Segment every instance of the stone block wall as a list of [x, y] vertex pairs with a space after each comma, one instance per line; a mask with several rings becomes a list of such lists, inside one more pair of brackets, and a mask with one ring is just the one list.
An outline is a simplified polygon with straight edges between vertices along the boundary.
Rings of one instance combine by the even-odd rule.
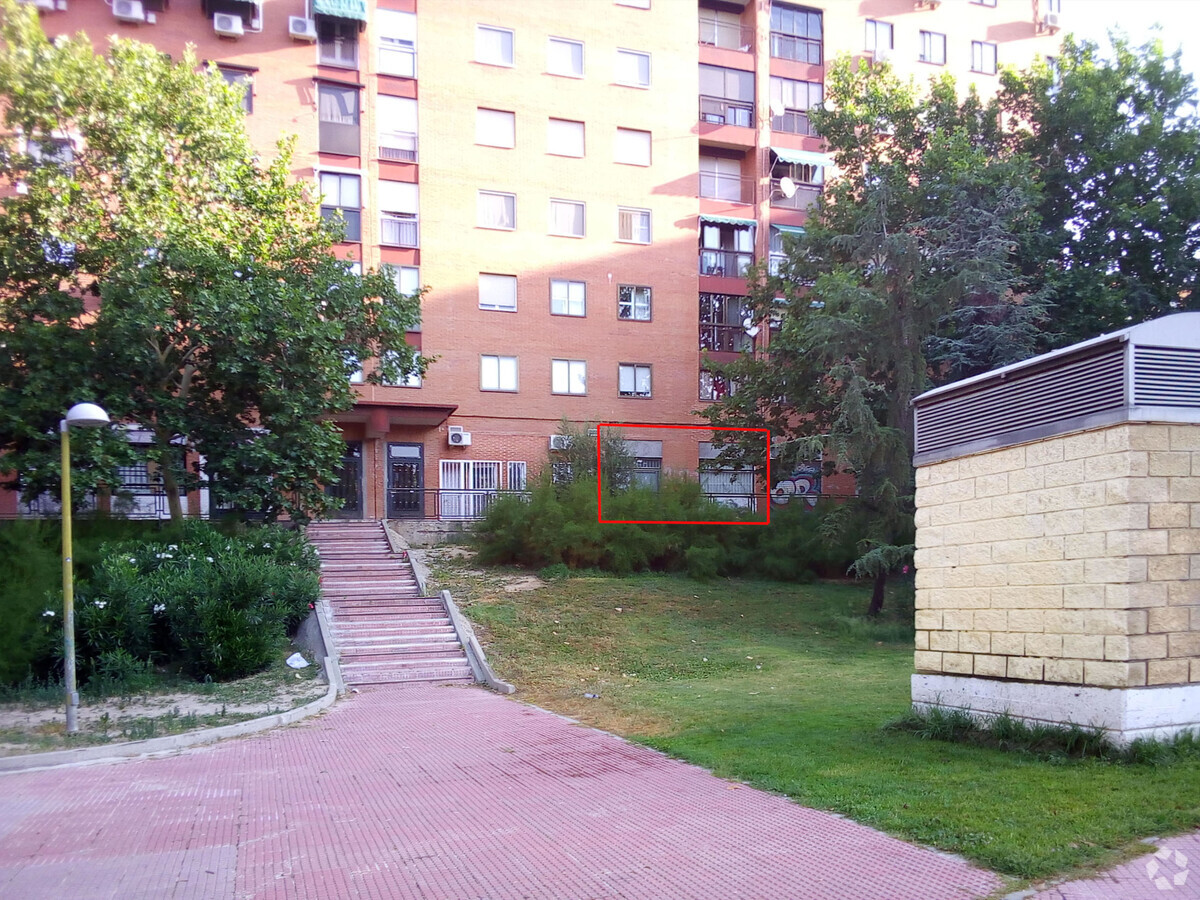
[[917, 469], [916, 636], [916, 672], [1105, 687], [1200, 683], [1200, 426], [1128, 423], [929, 464]]

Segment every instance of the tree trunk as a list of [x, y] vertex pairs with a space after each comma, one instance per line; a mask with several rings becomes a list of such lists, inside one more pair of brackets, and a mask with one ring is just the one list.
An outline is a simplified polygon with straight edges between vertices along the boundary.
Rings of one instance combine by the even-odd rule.
[[886, 571], [882, 571], [875, 576], [872, 595], [867, 615], [873, 617], [878, 615], [883, 608], [885, 596], [885, 589], [888, 576]]
[[171, 521], [179, 524], [183, 518], [183, 512], [178, 483], [173, 466], [173, 459], [168, 456], [161, 465], [163, 487], [166, 494]]

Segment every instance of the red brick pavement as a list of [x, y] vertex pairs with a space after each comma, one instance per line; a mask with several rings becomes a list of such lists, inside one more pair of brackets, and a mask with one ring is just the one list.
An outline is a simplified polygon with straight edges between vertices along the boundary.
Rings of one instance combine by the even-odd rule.
[[1159, 843], [1155, 853], [1139, 857], [1095, 878], [1071, 882], [1037, 894], [1029, 900], [1195, 900], [1200, 897], [1200, 835], [1193, 833], [1164, 840]]
[[934, 900], [985, 896], [1001, 884], [993, 874], [773, 795], [728, 782], [649, 750], [476, 688], [419, 686], [367, 689], [306, 723], [169, 757], [0, 776], [0, 898], [156, 898], [418, 898], [428, 900], [656, 898], [783, 898], [787, 900]]

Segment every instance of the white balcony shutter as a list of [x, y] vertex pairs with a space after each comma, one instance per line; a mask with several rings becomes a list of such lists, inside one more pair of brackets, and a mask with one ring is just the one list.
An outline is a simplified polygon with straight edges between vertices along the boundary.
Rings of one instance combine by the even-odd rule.
[[419, 211], [418, 185], [404, 182], [380, 181], [378, 193], [380, 210], [384, 212], [403, 213], [417, 215]]

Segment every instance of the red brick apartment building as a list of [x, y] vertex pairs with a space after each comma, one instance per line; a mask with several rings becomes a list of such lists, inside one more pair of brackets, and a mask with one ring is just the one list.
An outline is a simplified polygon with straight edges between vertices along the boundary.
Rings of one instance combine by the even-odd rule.
[[[517, 489], [546, 461], [560, 421], [695, 424], [694, 412], [724, 389], [702, 370], [705, 356], [718, 360], [765, 344], [766, 331], [748, 335], [740, 308], [746, 266], [780, 252], [786, 231], [799, 228], [827, 176], [827, 159], [805, 111], [822, 100], [825, 62], [840, 53], [890, 60], [897, 70], [920, 80], [946, 70], [987, 94], [997, 83], [997, 65], [1026, 65], [1038, 54], [1056, 53], [1058, 0], [834, 0], [811, 5], [763, 0], [208, 0], [26, 0], [38, 6], [47, 33], [85, 31], [98, 45], [109, 33], [136, 38], [173, 53], [190, 41], [231, 80], [246, 82], [247, 125], [253, 141], [266, 150], [284, 133], [298, 134], [295, 176], [320, 189], [327, 212], [341, 211], [349, 227], [341, 253], [367, 267], [394, 266], [405, 289], [426, 285], [421, 333], [412, 337], [435, 362], [423, 380], [400, 386], [361, 386], [357, 406], [339, 420], [347, 441], [344, 516], [471, 518], [494, 490]], [[706, 435], [698, 431], [627, 428], [644, 479], [654, 480], [657, 470], [696, 471]]]

